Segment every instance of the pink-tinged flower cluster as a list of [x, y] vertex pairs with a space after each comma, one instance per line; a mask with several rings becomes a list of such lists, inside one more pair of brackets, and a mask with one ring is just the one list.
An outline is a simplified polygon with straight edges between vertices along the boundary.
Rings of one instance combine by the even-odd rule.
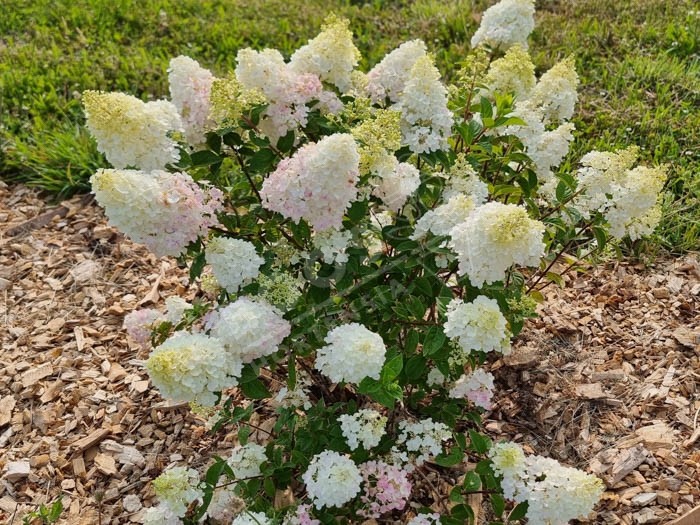
[[320, 521], [311, 517], [310, 510], [310, 505], [303, 504], [298, 506], [295, 512], [285, 517], [285, 520], [283, 521], [283, 525], [320, 525]]
[[379, 461], [368, 461], [361, 465], [360, 469], [363, 479], [363, 491], [360, 499], [366, 506], [357, 513], [367, 518], [378, 518], [383, 514], [396, 510], [402, 510], [410, 497], [412, 486], [408, 479], [409, 473], [404, 469]]
[[123, 325], [130, 337], [141, 346], [147, 346], [150, 341], [153, 328], [155, 323], [163, 320], [162, 314], [158, 311], [154, 309], [139, 309], [127, 314], [124, 319]]
[[185, 250], [187, 245], [206, 233], [210, 227], [219, 224], [215, 214], [221, 210], [223, 194], [218, 188], [201, 188], [187, 173], [170, 173], [162, 171], [144, 172], [132, 170], [99, 169], [90, 180], [97, 201], [104, 209], [111, 225], [123, 232], [133, 240], [146, 245], [157, 256], [177, 256]]
[[172, 102], [181, 116], [185, 131], [186, 138], [189, 144], [198, 145], [204, 142], [204, 133], [209, 123], [210, 92], [214, 79], [213, 74], [208, 70], [201, 67], [197, 61], [185, 56], [178, 56], [170, 61], [168, 72], [169, 87]]
[[323, 91], [323, 87], [319, 76], [313, 73], [293, 71], [289, 64], [285, 63], [282, 55], [277, 50], [267, 49], [260, 51], [249, 49], [241, 49], [237, 56], [236, 78], [245, 88], [261, 92], [269, 102], [260, 125], [261, 130], [274, 140], [299, 127], [306, 125], [309, 109], [308, 105], [311, 101], [323, 99], [328, 102], [333, 103]]
[[282, 160], [276, 169], [265, 181], [260, 192], [263, 202], [263, 207], [277, 212], [295, 221], [305, 218], [318, 232], [332, 228], [341, 229], [343, 215], [350, 204], [357, 196], [356, 184], [359, 174], [359, 162], [360, 158], [356, 144], [352, 136], [348, 134], [335, 134], [324, 138], [317, 143], [308, 144], [302, 147], [290, 158]]
[[450, 397], [455, 398], [466, 398], [477, 406], [489, 411], [492, 407], [492, 399], [494, 391], [494, 379], [493, 375], [480, 369], [478, 369], [468, 375], [464, 374], [457, 380], [449, 393]]

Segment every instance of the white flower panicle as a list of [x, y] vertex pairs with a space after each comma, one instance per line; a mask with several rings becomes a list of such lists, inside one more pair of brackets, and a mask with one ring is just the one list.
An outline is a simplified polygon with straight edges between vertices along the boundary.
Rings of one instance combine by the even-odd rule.
[[147, 509], [146, 510], [143, 516], [143, 525], [181, 525], [183, 521], [166, 506], [162, 504], [158, 505]]
[[283, 159], [273, 173], [264, 181], [260, 194], [265, 208], [275, 211], [295, 221], [305, 218], [318, 232], [332, 228], [340, 229], [345, 211], [357, 195], [356, 183], [359, 175], [359, 152], [351, 134], [336, 134], [326, 137], [317, 143], [303, 146], [290, 158]]
[[359, 50], [354, 46], [352, 33], [349, 29], [349, 21], [330, 15], [322, 27], [322, 32], [291, 55], [289, 66], [292, 70], [298, 73], [309, 73], [317, 75], [322, 81], [332, 84], [343, 94], [352, 88], [352, 72], [357, 65], [361, 56]]
[[408, 525], [440, 525], [440, 515], [437, 513], [431, 513], [429, 514], [419, 514], [406, 523]]
[[261, 475], [261, 466], [267, 459], [265, 447], [255, 443], [250, 442], [243, 446], [238, 446], [232, 451], [231, 455], [227, 461], [237, 480], [256, 477]]
[[534, 105], [531, 100], [526, 100], [521, 103], [517, 104], [512, 115], [523, 120], [526, 125], [514, 125], [505, 127], [501, 133], [514, 135], [522, 141], [527, 154], [533, 161], [539, 181], [547, 182], [553, 178], [552, 169], [559, 165], [568, 152], [570, 143], [573, 139], [574, 124], [564, 123], [551, 130], [546, 129], [542, 110]]
[[412, 422], [405, 420], [400, 421], [399, 426], [400, 433], [397, 439], [397, 444], [402, 446], [410, 453], [415, 454], [413, 462], [416, 466], [419, 466], [432, 457], [438, 455], [442, 452], [443, 447], [442, 443], [453, 436], [448, 426], [442, 423], [433, 421], [430, 417], [423, 420]]
[[447, 90], [440, 80], [440, 74], [435, 66], [431, 57], [426, 55], [417, 59], [411, 70], [403, 91], [394, 107], [401, 112], [401, 119], [400, 124], [402, 135], [402, 141], [415, 153], [427, 153], [447, 148], [453, 122], [453, 116], [447, 105]]
[[271, 49], [256, 51], [248, 48], [239, 50], [237, 57], [236, 78], [246, 90], [261, 92], [269, 102], [259, 126], [261, 130], [274, 140], [299, 127], [306, 125], [309, 111], [308, 105], [311, 101], [324, 99], [328, 105], [333, 101], [323, 96], [323, 87], [318, 75], [310, 73], [297, 73], [287, 64], [279, 51]]
[[525, 456], [520, 446], [514, 443], [495, 444], [488, 453], [493, 462], [494, 472], [503, 478], [501, 485], [506, 499], [511, 499], [519, 503], [528, 501], [527, 519], [529, 523], [547, 525], [564, 525], [576, 518], [585, 518], [599, 500], [605, 488], [603, 482], [597, 477], [576, 469], [564, 466], [555, 460], [538, 456]]
[[322, 253], [324, 261], [330, 264], [334, 262], [341, 264], [347, 262], [348, 258], [345, 251], [352, 239], [352, 232], [345, 230], [328, 229], [324, 231], [315, 233], [313, 238], [314, 248], [318, 250]]
[[397, 102], [404, 89], [406, 80], [417, 60], [427, 55], [426, 45], [421, 39], [405, 42], [385, 56], [367, 75], [368, 84], [367, 90], [373, 103], [383, 103], [387, 97], [393, 103]]
[[216, 188], [201, 188], [188, 174], [157, 171], [149, 173], [132, 170], [99, 169], [90, 179], [96, 200], [104, 209], [110, 223], [135, 241], [144, 244], [158, 256], [178, 256], [184, 251], [189, 243], [206, 234], [210, 227], [219, 224], [215, 214], [222, 208], [222, 192]]
[[199, 483], [199, 475], [196, 470], [183, 467], [171, 467], [158, 476], [153, 482], [153, 488], [162, 505], [172, 512], [175, 516], [182, 517], [186, 514], [187, 508], [192, 502], [203, 497], [203, 493], [197, 486]]
[[444, 331], [447, 336], [455, 340], [466, 354], [476, 351], [487, 352], [496, 351], [506, 354], [510, 352], [510, 333], [507, 327], [507, 322], [500, 309], [496, 300], [483, 296], [479, 296], [469, 303], [465, 303], [459, 298], [452, 299], [447, 308], [447, 320], [444, 325]]
[[[389, 210], [396, 212], [403, 206], [411, 195], [417, 190], [420, 185], [420, 173], [416, 167], [408, 163], [396, 161], [391, 169], [379, 171], [379, 183], [373, 190], [373, 195], [381, 199]], [[394, 156], [390, 157], [395, 160]]]
[[483, 13], [480, 26], [471, 39], [472, 48], [484, 44], [496, 48], [507, 49], [516, 44], [520, 44], [523, 48], [527, 49], [527, 39], [534, 28], [534, 15], [535, 11], [534, 0], [503, 0], [490, 7]]
[[362, 477], [359, 469], [351, 459], [336, 452], [328, 450], [314, 456], [307, 471], [301, 476], [306, 486], [307, 492], [312, 501], [314, 506], [318, 509], [325, 507], [339, 507], [350, 501], [359, 494]]
[[231, 525], [272, 525], [273, 522], [262, 512], [255, 512], [245, 511], [238, 515], [231, 523]]
[[385, 360], [386, 347], [381, 337], [358, 323], [351, 323], [336, 327], [328, 333], [325, 339], [327, 346], [320, 348], [317, 352], [315, 367], [336, 383], [343, 381], [358, 384], [366, 377], [378, 379]]
[[426, 236], [429, 232], [435, 235], [445, 236], [449, 235], [453, 228], [466, 220], [476, 207], [473, 197], [459, 193], [452, 195], [446, 203], [426, 212], [417, 222], [411, 238], [417, 240]]
[[529, 53], [519, 44], [515, 44], [506, 52], [505, 56], [494, 61], [490, 66], [485, 79], [486, 93], [497, 93], [502, 94], [513, 93], [517, 100], [527, 99], [536, 84], [535, 67], [531, 60]]
[[544, 252], [543, 234], [545, 228], [541, 222], [530, 218], [525, 208], [516, 205], [490, 202], [479, 207], [462, 223], [454, 227], [450, 233], [452, 248], [458, 256], [460, 274], [468, 276], [473, 286], [482, 287], [484, 283], [489, 284], [503, 279], [507, 269], [514, 265], [523, 266], [537, 266]]
[[448, 172], [449, 176], [445, 187], [442, 194], [442, 198], [444, 202], [448, 201], [454, 196], [458, 194], [463, 194], [471, 196], [474, 200], [475, 205], [480, 205], [486, 202], [489, 194], [488, 189], [488, 185], [482, 181], [463, 153], [459, 153], [453, 165]]
[[165, 299], [166, 312], [165, 313], [165, 320], [176, 326], [182, 319], [186, 311], [193, 308], [192, 304], [191, 304], [179, 296], [171, 296]]
[[260, 297], [272, 305], [284, 311], [288, 311], [297, 301], [301, 297], [302, 293], [303, 280], [297, 276], [287, 272], [281, 271], [276, 271], [268, 275], [261, 274], [257, 280], [260, 287], [258, 293]]
[[193, 146], [201, 145], [205, 139], [205, 133], [212, 123], [209, 119], [210, 107], [210, 95], [214, 77], [210, 71], [200, 66], [198, 62], [186, 56], [178, 56], [170, 61], [168, 72], [169, 87], [171, 99], [181, 117], [187, 142]]
[[660, 195], [666, 180], [667, 176], [664, 168], [651, 168], [643, 166], [639, 166], [625, 172], [624, 179], [613, 185], [611, 203], [604, 215], [610, 226], [610, 232], [613, 236], [621, 237], [627, 234], [634, 240], [653, 231], [660, 218], [660, 214], [653, 214], [653, 210], [660, 202]]
[[581, 168], [577, 171], [576, 176], [578, 183], [578, 189], [583, 193], [574, 200], [577, 210], [587, 219], [591, 213], [604, 210], [608, 203], [608, 195], [612, 194], [615, 186], [620, 186], [621, 181], [625, 178], [625, 173], [632, 167], [638, 156], [640, 150], [635, 146], [614, 152], [592, 151], [584, 155], [580, 160]]
[[477, 369], [469, 374], [463, 374], [455, 383], [449, 392], [449, 396], [456, 399], [466, 398], [477, 406], [489, 411], [492, 407], [492, 399], [494, 388], [494, 379], [493, 375], [480, 369]]
[[291, 324], [281, 316], [281, 312], [261, 299], [254, 301], [246, 297], [240, 297], [234, 302], [214, 312], [207, 321], [205, 328], [210, 331], [211, 335], [221, 341], [231, 358], [239, 360], [243, 363], [249, 363], [254, 360], [277, 352], [280, 344], [291, 333]]
[[213, 406], [217, 400], [214, 393], [236, 385], [242, 369], [240, 362], [232, 358], [219, 340], [200, 334], [191, 334], [184, 332], [177, 332], [153, 350], [145, 364], [152, 382], [165, 398], [180, 402], [196, 402], [204, 406]]
[[361, 445], [366, 451], [378, 445], [382, 437], [386, 433], [385, 426], [387, 421], [387, 417], [372, 409], [362, 409], [351, 415], [346, 414], [339, 416], [338, 420], [341, 425], [341, 430], [351, 450], [355, 450]]
[[579, 79], [575, 69], [574, 58], [569, 57], [554, 65], [551, 69], [544, 73], [537, 83], [529, 97], [530, 102], [536, 107], [540, 108], [546, 121], [553, 122], [560, 122], [570, 119], [573, 115], [578, 98], [577, 88], [579, 83]]
[[145, 103], [135, 97], [121, 93], [107, 93], [95, 91], [85, 91], [82, 100], [86, 116], [86, 126], [97, 142], [98, 149], [114, 167], [120, 169], [131, 167], [147, 171], [162, 169], [168, 164], [180, 160], [176, 142], [167, 135], [171, 132], [180, 132], [184, 130], [180, 116], [175, 106], [167, 101], [161, 100]]
[[129, 313], [124, 318], [123, 326], [129, 336], [141, 346], [147, 346], [151, 339], [152, 332], [156, 324], [164, 320], [162, 314], [158, 311], [154, 309], [140, 309]]
[[236, 293], [240, 287], [249, 283], [258, 276], [260, 266], [264, 265], [264, 259], [257, 254], [255, 246], [250, 242], [244, 240], [222, 237], [215, 237], [208, 242], [205, 251], [205, 258], [207, 263], [211, 265], [212, 272], [219, 285], [231, 293]]

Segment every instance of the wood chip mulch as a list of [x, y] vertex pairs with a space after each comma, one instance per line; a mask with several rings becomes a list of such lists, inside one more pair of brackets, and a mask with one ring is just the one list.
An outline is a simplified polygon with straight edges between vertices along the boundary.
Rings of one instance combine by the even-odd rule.
[[[233, 435], [219, 434], [213, 439], [204, 427], [204, 419], [180, 405], [169, 406], [150, 385], [142, 364], [148, 352], [128, 341], [122, 328], [123, 316], [138, 307], [161, 306], [164, 298], [178, 293], [188, 298], [187, 275], [169, 258], [158, 259], [142, 247], [122, 238], [107, 224], [100, 209], [83, 196], [52, 206], [27, 187], [0, 184], [0, 523], [20, 523], [27, 512], [62, 495], [65, 510], [59, 523], [83, 525], [137, 523], [153, 498], [150, 481], [172, 462], [203, 466], [214, 453], [224, 456], [235, 444]], [[492, 438], [515, 439], [533, 453], [544, 454], [599, 475], [608, 487], [598, 513], [586, 523], [638, 525], [666, 523], [700, 505], [700, 288], [700, 266], [696, 255], [660, 261], [648, 266], [611, 262], [581, 276], [568, 276], [564, 288], [548, 287], [540, 318], [527, 325], [511, 354], [491, 365], [499, 386], [495, 407], [484, 419]]]

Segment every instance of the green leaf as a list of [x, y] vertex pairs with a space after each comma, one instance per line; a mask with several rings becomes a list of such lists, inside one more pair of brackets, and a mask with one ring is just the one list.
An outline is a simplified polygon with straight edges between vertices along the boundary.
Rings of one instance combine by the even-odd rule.
[[428, 356], [435, 354], [443, 347], [447, 340], [447, 339], [441, 327], [433, 326], [432, 325], [426, 333], [423, 345], [423, 355]]
[[453, 447], [448, 455], [441, 454], [435, 457], [434, 462], [439, 465], [445, 467], [451, 467], [461, 463], [464, 458], [464, 453], [457, 447]]
[[519, 520], [525, 517], [527, 513], [528, 509], [528, 502], [526, 501], [519, 504], [509, 513], [508, 519], [509, 523], [511, 521]]
[[[413, 354], [416, 350], [419, 342], [420, 337], [418, 332], [414, 330], [410, 330], [407, 334], [405, 343], [404, 350], [407, 355]], [[423, 366], [425, 366], [425, 362], [423, 359]]]
[[464, 500], [460, 487], [454, 487], [451, 491], [449, 497], [449, 501], [456, 503], [462, 503]]
[[495, 515], [500, 518], [503, 514], [505, 510], [505, 501], [503, 497], [499, 494], [491, 494], [490, 496], [492, 508]]
[[452, 518], [459, 519], [462, 525], [468, 523], [473, 523], [475, 518], [474, 513], [470, 506], [463, 504], [459, 504], [452, 508], [450, 513]]
[[470, 429], [469, 432], [472, 450], [480, 454], [485, 454], [489, 450], [490, 446], [490, 442], [487, 437], [472, 429]]
[[267, 173], [272, 170], [273, 164], [276, 158], [276, 154], [269, 148], [265, 148], [257, 151], [250, 159], [249, 166], [252, 171], [256, 173]]
[[480, 110], [482, 121], [492, 118], [493, 114], [493, 109], [491, 104], [489, 100], [485, 97], [481, 97], [480, 106]]
[[403, 367], [403, 359], [400, 354], [395, 356], [389, 360], [385, 363], [381, 373], [381, 381], [386, 384], [387, 383], [391, 383], [400, 373]]
[[427, 362], [425, 358], [419, 355], [410, 358], [406, 363], [404, 368], [406, 376], [409, 381], [414, 382], [418, 380], [426, 371], [427, 367]]
[[481, 479], [479, 475], [474, 471], [469, 471], [466, 475], [463, 483], [463, 487], [465, 491], [470, 492], [478, 491], [481, 487]]
[[203, 251], [196, 254], [192, 262], [190, 267], [189, 276], [190, 282], [195, 281], [201, 274], [203, 269], [206, 264], [205, 254]]
[[221, 162], [222, 158], [214, 152], [206, 150], [202, 150], [191, 154], [191, 158], [192, 166], [207, 166]]
[[290, 130], [287, 134], [279, 139], [277, 143], [277, 149], [284, 153], [290, 152], [294, 144], [295, 138], [294, 130]]
[[272, 477], [265, 477], [263, 485], [266, 495], [270, 498], [274, 498], [276, 490], [275, 484]]
[[239, 385], [244, 394], [248, 397], [252, 399], [263, 399], [271, 397], [271, 393], [267, 389], [263, 383], [259, 379], [255, 379], [255, 380], [243, 383]]
[[608, 239], [607, 233], [604, 228], [597, 226], [592, 228], [595, 237], [598, 245], [598, 250], [601, 251], [604, 249], [607, 243], [607, 237]]
[[221, 150], [222, 138], [218, 134], [214, 133], [208, 133], [206, 136], [206, 143], [208, 148], [213, 152], [220, 155]]

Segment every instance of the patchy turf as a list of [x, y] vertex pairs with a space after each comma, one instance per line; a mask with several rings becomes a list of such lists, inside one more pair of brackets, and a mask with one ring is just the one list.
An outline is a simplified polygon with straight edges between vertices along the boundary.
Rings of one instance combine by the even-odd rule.
[[[423, 38], [434, 53], [440, 68], [447, 77], [466, 53], [480, 13], [492, 2], [420, 0], [412, 1], [269, 0], [257, 2], [254, 11], [242, 0], [120, 0], [108, 3], [97, 0], [7, 0], [0, 22], [0, 177], [6, 180], [20, 180], [62, 196], [89, 189], [86, 180], [96, 167], [105, 165], [83, 128], [78, 95], [85, 89], [120, 90], [146, 98], [167, 95], [166, 70], [169, 58], [185, 53], [220, 75], [232, 68], [238, 48], [274, 46], [287, 54], [318, 32], [322, 20], [331, 10], [351, 19], [365, 67], [374, 64], [388, 51], [406, 39]], [[572, 164], [585, 151], [639, 144], [645, 161], [671, 164], [666, 216], [656, 238], [656, 245], [679, 252], [700, 248], [700, 179], [697, 175], [700, 145], [700, 11], [693, 11], [693, 0], [668, 0], [655, 2], [591, 0], [538, 2], [537, 27], [531, 39], [531, 50], [540, 73], [565, 55], [574, 54], [582, 83], [580, 104], [575, 121], [580, 139], [569, 157]]]

